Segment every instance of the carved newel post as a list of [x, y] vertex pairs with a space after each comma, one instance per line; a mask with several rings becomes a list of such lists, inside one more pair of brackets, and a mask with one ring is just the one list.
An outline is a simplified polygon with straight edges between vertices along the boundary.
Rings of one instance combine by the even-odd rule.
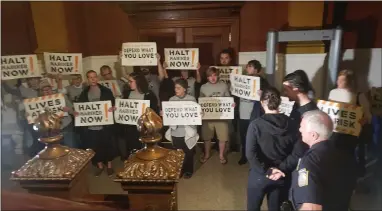
[[43, 195], [68, 199], [74, 198], [78, 198], [88, 193], [88, 184], [87, 179], [90, 160], [94, 156], [94, 152], [90, 150], [75, 149], [60, 145], [60, 141], [63, 139], [63, 135], [60, 129], [61, 123], [61, 118], [47, 109], [42, 114], [41, 112], [34, 125], [34, 129], [38, 131], [40, 138], [38, 140], [47, 146], [33, 158], [31, 159], [18, 170], [12, 173], [11, 180], [18, 181], [22, 188], [29, 190], [27, 192]]
[[139, 118], [137, 127], [140, 134], [140, 141], [144, 143], [145, 147], [134, 154], [124, 163], [124, 170], [118, 174], [114, 181], [120, 183], [123, 189], [128, 192], [129, 206], [129, 210], [177, 210], [177, 183], [179, 179], [184, 157], [183, 150], [173, 150], [162, 148], [156, 144], [160, 141], [162, 137], [160, 133], [162, 126], [163, 128], [162, 120], [152, 109], [147, 108], [144, 114]]

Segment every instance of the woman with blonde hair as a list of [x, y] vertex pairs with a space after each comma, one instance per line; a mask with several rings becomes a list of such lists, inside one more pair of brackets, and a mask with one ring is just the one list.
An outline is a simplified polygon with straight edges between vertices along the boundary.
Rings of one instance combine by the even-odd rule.
[[345, 134], [333, 133], [332, 138], [331, 138], [336, 144], [339, 148], [350, 150], [351, 153], [355, 153], [357, 146], [358, 148], [357, 153], [357, 157], [359, 164], [361, 168], [360, 173], [362, 176], [365, 172], [365, 144], [369, 141], [371, 141], [371, 127], [369, 127], [371, 122], [371, 118], [370, 105], [369, 101], [365, 94], [361, 92], [356, 92], [356, 80], [355, 73], [351, 70], [343, 70], [339, 72], [337, 79], [337, 88], [330, 91], [329, 95], [328, 100], [333, 101], [351, 104], [353, 105], [362, 106], [363, 113], [363, 117], [360, 122], [363, 127], [359, 136], [359, 137], [354, 136]]

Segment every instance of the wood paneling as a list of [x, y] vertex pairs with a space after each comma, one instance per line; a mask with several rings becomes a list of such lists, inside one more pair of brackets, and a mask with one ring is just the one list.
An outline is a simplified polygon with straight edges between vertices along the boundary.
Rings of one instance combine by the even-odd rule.
[[345, 28], [343, 48], [345, 49], [364, 48], [382, 48], [382, 2], [348, 2], [345, 19]]
[[33, 53], [37, 47], [37, 43], [34, 28], [32, 16], [30, 8], [30, 2], [10, 2], [12, 1], [4, 2], [4, 0], [1, 4], [1, 51], [2, 55], [8, 55], [29, 54]]
[[272, 29], [279, 30], [284, 27], [287, 23], [288, 17], [288, 2], [246, 2], [242, 8], [240, 12], [240, 51], [244, 52], [247, 51], [266, 51], [266, 40], [267, 32]]

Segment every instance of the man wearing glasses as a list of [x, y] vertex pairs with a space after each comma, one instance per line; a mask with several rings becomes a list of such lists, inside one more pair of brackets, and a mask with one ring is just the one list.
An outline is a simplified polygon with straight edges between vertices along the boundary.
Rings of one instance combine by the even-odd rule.
[[116, 80], [118, 84], [121, 91], [122, 93], [124, 88], [124, 87], [126, 83], [127, 82], [122, 81], [121, 79], [119, 80], [115, 79], [112, 73], [112, 71], [111, 67], [107, 65], [103, 65], [100, 69], [101, 77], [102, 75], [102, 80]]

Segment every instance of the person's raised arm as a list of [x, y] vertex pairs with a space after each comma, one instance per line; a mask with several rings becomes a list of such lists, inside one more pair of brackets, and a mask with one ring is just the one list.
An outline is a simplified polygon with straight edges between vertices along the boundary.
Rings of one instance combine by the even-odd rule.
[[161, 81], [165, 78], [168, 78], [167, 72], [165, 68], [162, 65], [160, 61], [161, 57], [159, 53], [156, 54], [157, 59], [157, 63], [158, 69], [159, 80]]
[[200, 66], [201, 67], [200, 63], [197, 64], [196, 75], [196, 81], [197, 83], [201, 83]]

